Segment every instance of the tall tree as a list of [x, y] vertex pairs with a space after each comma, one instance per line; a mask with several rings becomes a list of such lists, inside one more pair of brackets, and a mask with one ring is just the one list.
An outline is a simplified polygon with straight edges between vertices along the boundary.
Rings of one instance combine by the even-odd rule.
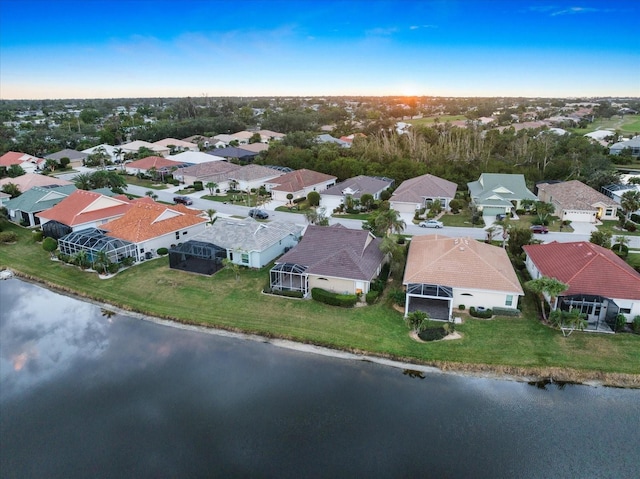
[[557, 280], [558, 279], [543, 276], [539, 278], [525, 282], [525, 287], [538, 295], [541, 303], [541, 310], [543, 318], [546, 321], [547, 320], [545, 304], [545, 299], [548, 295], [552, 311], [555, 307], [555, 299], [559, 294], [568, 289], [568, 285]]
[[555, 210], [555, 206], [551, 203], [541, 202], [543, 201], [536, 201], [535, 204], [536, 213], [541, 224], [547, 225], [549, 216], [553, 214]]
[[607, 231], [597, 230], [592, 232], [590, 238], [590, 242], [608, 249], [612, 247], [611, 246], [612, 234]]
[[626, 220], [629, 221], [632, 213], [640, 209], [640, 191], [636, 190], [629, 190], [624, 193], [621, 197], [621, 202], [620, 204], [624, 212]]

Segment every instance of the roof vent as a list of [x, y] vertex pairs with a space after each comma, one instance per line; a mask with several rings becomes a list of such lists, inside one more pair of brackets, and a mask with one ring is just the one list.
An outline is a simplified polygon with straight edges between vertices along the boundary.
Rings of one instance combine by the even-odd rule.
[[462, 246], [460, 246], [459, 249], [460, 251], [464, 251], [466, 249]]

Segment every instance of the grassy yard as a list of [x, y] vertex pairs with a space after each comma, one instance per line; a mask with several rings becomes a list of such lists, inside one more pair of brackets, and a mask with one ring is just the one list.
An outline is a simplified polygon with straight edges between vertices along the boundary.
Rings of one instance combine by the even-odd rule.
[[598, 230], [608, 232], [612, 234], [612, 238], [614, 243], [616, 242], [616, 236], [640, 236], [640, 228], [634, 232], [630, 232], [619, 228], [619, 222], [614, 220], [606, 220], [602, 221], [602, 225], [598, 226]]
[[145, 179], [141, 179], [134, 175], [124, 175], [125, 181], [129, 184], [142, 187], [156, 190], [160, 190], [167, 189], [168, 185], [155, 180]]
[[[471, 220], [471, 213], [467, 211], [464, 211], [458, 214], [445, 214], [438, 219], [443, 222], [444, 226], [461, 227], [471, 227], [484, 228], [484, 223], [477, 225], [472, 225]], [[518, 220], [511, 220], [510, 223], [513, 227], [522, 228], [529, 228], [537, 217], [533, 215], [520, 215]], [[556, 232], [560, 232], [560, 220], [556, 217], [553, 216], [548, 226], [549, 231]], [[563, 226], [562, 232], [571, 232], [574, 230], [569, 226]]]
[[619, 116], [613, 116], [612, 118], [606, 119], [600, 118], [591, 123], [585, 128], [570, 128], [569, 131], [576, 134], [586, 134], [601, 129], [609, 129], [616, 130], [625, 135], [632, 134], [637, 134], [640, 130], [640, 116], [636, 115], [627, 115], [622, 118]]
[[[382, 356], [454, 368], [477, 365], [491, 365], [516, 374], [515, 368], [524, 368], [533, 374], [541, 368], [569, 368], [578, 372], [636, 374], [640, 373], [640, 336], [627, 334], [607, 335], [575, 333], [566, 339], [557, 331], [544, 326], [530, 313], [519, 319], [499, 318], [492, 320], [468, 319], [456, 329], [464, 335], [461, 340], [422, 344], [411, 340], [401, 314], [383, 300], [376, 305], [350, 309], [332, 307], [309, 300], [286, 299], [262, 294], [261, 290], [268, 280], [268, 270], [242, 270], [238, 282], [231, 271], [224, 270], [211, 277], [190, 274], [169, 269], [167, 257], [149, 261], [120, 273], [112, 279], [102, 280], [95, 274], [50, 260], [39, 244], [34, 243], [29, 230], [12, 225], [6, 228], [19, 234], [17, 244], [0, 245], [0, 265], [41, 280], [64, 290], [73, 291], [83, 296], [131, 310], [180, 321], [280, 337], [354, 351], [363, 351]], [[535, 304], [530, 299], [523, 304]]]

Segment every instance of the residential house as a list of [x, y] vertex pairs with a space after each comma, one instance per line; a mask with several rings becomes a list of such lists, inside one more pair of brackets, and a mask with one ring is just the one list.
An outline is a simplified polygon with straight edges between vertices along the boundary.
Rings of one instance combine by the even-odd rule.
[[0, 191], [0, 208], [5, 207], [6, 203], [11, 199], [11, 195]]
[[381, 178], [361, 175], [346, 180], [328, 188], [320, 193], [321, 199], [320, 206], [325, 208], [327, 212], [331, 212], [345, 203], [345, 199], [349, 197], [360, 200], [363, 194], [370, 194], [375, 200], [379, 200], [381, 192], [392, 186], [393, 180], [386, 178]]
[[[602, 187], [602, 193], [616, 202], [617, 205], [620, 205], [622, 201], [622, 197], [626, 192], [631, 191], [636, 191], [640, 192], [640, 184], [613, 184]], [[633, 213], [640, 215], [640, 208]]]
[[405, 213], [413, 215], [415, 211], [424, 208], [430, 208], [434, 202], [439, 201], [444, 211], [449, 210], [449, 202], [455, 198], [458, 184], [430, 174], [426, 174], [406, 180], [399, 185], [390, 198], [390, 207], [400, 213]]
[[256, 143], [246, 144], [242, 146], [242, 149], [245, 150], [259, 154], [263, 151], [267, 151], [269, 149], [269, 145], [265, 143], [257, 142]]
[[228, 176], [228, 180], [234, 182], [236, 189], [247, 191], [255, 188], [259, 188], [269, 182], [283, 175], [284, 173], [275, 169], [259, 165], [249, 164], [251, 165], [246, 165], [230, 172]]
[[190, 143], [194, 143], [204, 150], [212, 148], [222, 148], [228, 146], [228, 143], [223, 142], [225, 141], [217, 140], [212, 137], [208, 137], [201, 135], [193, 135], [182, 140]]
[[109, 160], [113, 163], [117, 163], [123, 160], [123, 158], [117, 155], [116, 152], [119, 148], [108, 144], [101, 144], [84, 150], [82, 150], [82, 153], [86, 153], [88, 155], [103, 151], [105, 153], [109, 156]]
[[233, 147], [227, 147], [223, 148], [218, 148], [207, 153], [218, 157], [222, 157], [230, 161], [244, 162], [247, 163], [251, 162], [258, 154], [258, 153], [241, 148]]
[[610, 198], [577, 180], [555, 183], [537, 183], [539, 201], [554, 204], [555, 210], [554, 215], [565, 221], [594, 223], [599, 220], [617, 220], [617, 203]]
[[187, 167], [179, 168], [173, 172], [173, 177], [187, 185], [191, 185], [196, 181], [202, 181], [204, 185], [209, 182], [217, 183], [221, 191], [229, 187], [228, 181], [231, 173], [241, 168], [240, 166], [226, 161], [210, 161], [210, 162], [198, 164]]
[[306, 169], [301, 169], [290, 172], [266, 183], [267, 190], [271, 191], [273, 200], [287, 202], [287, 194], [293, 194], [293, 199], [305, 197], [312, 191], [316, 191], [319, 193], [334, 185], [337, 178], [334, 176]]
[[561, 243], [555, 241], [548, 243], [523, 246], [526, 256], [526, 268], [533, 279], [544, 277], [554, 278], [568, 285], [568, 289], [555, 298], [545, 297], [552, 309], [568, 311], [576, 308], [587, 317], [589, 330], [610, 332], [615, 326], [615, 319], [618, 314], [623, 314], [627, 322], [631, 322], [635, 316], [640, 315], [640, 274], [610, 250], [586, 241]]
[[45, 187], [61, 186], [74, 184], [72, 181], [64, 180], [51, 176], [43, 175], [35, 173], [26, 173], [26, 174], [13, 178], [6, 178], [0, 179], [0, 190], [6, 185], [10, 183], [16, 185], [21, 193], [23, 193], [36, 186]]
[[272, 141], [279, 141], [283, 139], [286, 135], [282, 133], [276, 132], [269, 130], [260, 130], [256, 133], [259, 133], [261, 137], [261, 142], [264, 143], [268, 143]]
[[81, 190], [76, 190], [63, 199], [53, 207], [36, 214], [39, 218], [45, 236], [52, 237], [56, 239], [60, 238], [71, 232], [89, 228], [97, 228], [103, 224], [120, 217], [130, 208], [132, 202], [123, 195], [112, 197], [89, 191]]
[[167, 148], [170, 150], [170, 154], [173, 155], [181, 152], [188, 151], [199, 152], [199, 148], [197, 144], [190, 142], [173, 138], [167, 138], [160, 140], [153, 143], [155, 145], [163, 148]]
[[9, 219], [13, 222], [21, 224], [28, 227], [34, 227], [40, 225], [40, 218], [35, 214], [44, 211], [54, 206], [76, 190], [75, 185], [66, 185], [49, 188], [39, 187], [33, 187], [19, 196], [8, 201], [5, 205], [8, 211]]
[[145, 148], [155, 153], [156, 155], [166, 157], [170, 155], [170, 148], [152, 143], [140, 140], [136, 140], [119, 146], [126, 154], [137, 154], [141, 148]]
[[142, 174], [149, 174], [149, 170], [154, 169], [157, 173], [170, 175], [175, 169], [185, 166], [184, 164], [171, 159], [158, 156], [150, 156], [145, 158], [126, 163], [125, 168], [126, 172], [133, 175]]
[[[273, 221], [266, 223], [259, 222], [251, 218], [247, 218], [240, 220], [228, 218], [218, 218], [215, 223], [182, 245], [175, 248], [170, 252], [170, 267], [183, 270], [211, 274], [220, 269], [222, 259], [226, 258], [237, 264], [253, 268], [262, 268], [297, 244], [303, 228], [292, 223], [279, 221]], [[207, 251], [207, 256], [203, 258], [202, 253]], [[209, 255], [210, 250], [215, 253]]]
[[173, 161], [184, 164], [188, 166], [215, 161], [223, 161], [226, 159], [224, 157], [202, 152], [186, 151], [185, 152], [179, 153], [175, 155], [170, 156], [169, 160], [170, 159]]
[[43, 159], [24, 153], [10, 151], [0, 156], [0, 167], [8, 168], [14, 165], [20, 166], [24, 171], [26, 173], [33, 173], [37, 170], [42, 169], [44, 161]]
[[306, 297], [314, 287], [342, 294], [365, 294], [369, 292], [371, 283], [380, 273], [385, 257], [379, 248], [381, 240], [365, 230], [348, 229], [339, 224], [326, 227], [308, 226], [299, 244], [279, 258], [270, 272], [270, 287], [275, 290], [283, 290], [300, 291]]
[[70, 149], [64, 149], [59, 151], [45, 156], [45, 160], [51, 159], [56, 161], [59, 163], [61, 159], [66, 158], [70, 160], [69, 166], [73, 168], [83, 166], [84, 162], [88, 156], [88, 154], [76, 150]]
[[468, 188], [472, 203], [483, 216], [485, 223], [491, 224], [497, 215], [504, 214], [509, 214], [520, 208], [523, 200], [537, 201], [537, 198], [526, 186], [524, 175], [520, 174], [507, 174], [483, 173], [477, 181], [468, 183]]
[[473, 306], [477, 308], [517, 308], [519, 299], [524, 293], [506, 252], [504, 249], [469, 238], [454, 238], [437, 235], [414, 236], [410, 242], [403, 282], [406, 291], [405, 314], [418, 310], [427, 312], [432, 319], [452, 320], [453, 309], [463, 305], [467, 308]]
[[325, 134], [321, 134], [316, 137], [316, 142], [321, 144], [324, 143], [333, 143], [338, 145], [343, 148], [350, 148], [352, 143], [334, 137], [327, 133]]
[[622, 153], [626, 149], [631, 149], [631, 157], [640, 157], [640, 134], [631, 139], [624, 141], [615, 143], [609, 147], [609, 153], [612, 155], [618, 155]]

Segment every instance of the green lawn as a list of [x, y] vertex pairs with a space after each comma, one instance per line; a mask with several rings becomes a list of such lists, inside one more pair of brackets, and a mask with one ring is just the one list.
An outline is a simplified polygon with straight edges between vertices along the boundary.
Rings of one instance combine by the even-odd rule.
[[125, 175], [124, 178], [127, 183], [133, 185], [151, 189], [160, 190], [167, 189], [169, 186], [158, 181], [147, 179], [141, 179], [134, 175]]
[[[485, 226], [483, 222], [478, 225], [472, 225], [471, 220], [471, 213], [467, 211], [464, 211], [458, 214], [445, 214], [438, 219], [443, 222], [444, 226], [461, 227], [473, 227], [482, 228]], [[537, 217], [533, 215], [520, 215], [518, 220], [511, 220], [510, 223], [513, 227], [522, 228], [529, 228]], [[548, 226], [549, 231], [556, 232], [560, 232], [560, 220], [556, 217], [553, 216]], [[562, 230], [564, 232], [571, 232], [574, 230], [569, 226], [564, 226]]]
[[[34, 243], [29, 230], [12, 225], [6, 228], [19, 234], [19, 242], [11, 245], [0, 245], [0, 264], [64, 290], [74, 291], [83, 296], [131, 310], [180, 321], [285, 338], [343, 349], [368, 352], [381, 356], [447, 367], [465, 367], [461, 364], [491, 365], [514, 372], [514, 368], [570, 368], [575, 371], [636, 374], [640, 373], [640, 336], [627, 334], [607, 335], [575, 333], [566, 339], [557, 331], [544, 326], [530, 312], [520, 319], [500, 318], [490, 321], [469, 318], [456, 329], [464, 335], [461, 340], [421, 344], [411, 340], [401, 314], [383, 300], [376, 305], [350, 309], [332, 307], [309, 300], [288, 299], [261, 294], [261, 290], [268, 280], [268, 267], [261, 270], [242, 270], [238, 282], [230, 271], [224, 270], [211, 277], [191, 274], [169, 269], [167, 257], [149, 261], [120, 273], [112, 279], [100, 280], [95, 273], [81, 271], [75, 267], [50, 260], [39, 244]], [[522, 304], [536, 304], [531, 299]]]
[[612, 234], [613, 241], [615, 244], [617, 236], [640, 236], [640, 228], [634, 232], [630, 232], [625, 230], [619, 229], [619, 222], [614, 220], [604, 220], [601, 225], [598, 226], [598, 230], [608, 232]]
[[609, 129], [616, 130], [625, 135], [632, 134], [637, 134], [640, 130], [640, 116], [636, 115], [627, 115], [623, 118], [616, 116], [608, 119], [598, 118], [592, 123], [588, 124], [586, 128], [569, 128], [567, 129], [573, 133], [582, 135], [601, 129]]

